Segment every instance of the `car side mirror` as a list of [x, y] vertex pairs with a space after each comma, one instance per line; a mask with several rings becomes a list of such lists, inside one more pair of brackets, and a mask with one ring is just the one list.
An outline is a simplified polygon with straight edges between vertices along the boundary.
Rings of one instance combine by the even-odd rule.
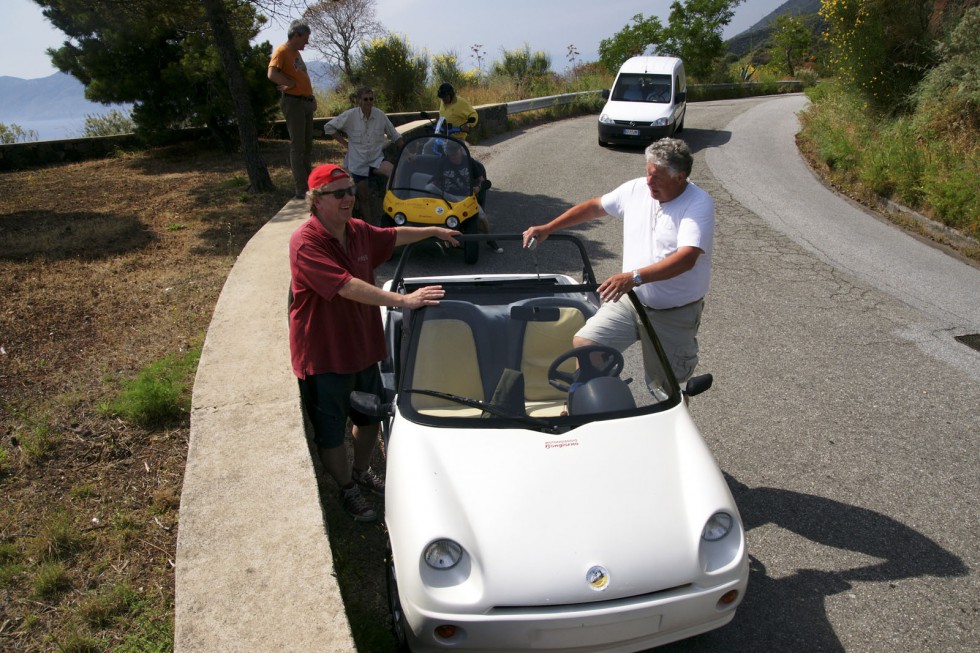
[[678, 103], [683, 102], [686, 100], [686, 91], [682, 91], [677, 93], [676, 94], [676, 100]]
[[713, 378], [711, 374], [705, 374], [690, 378], [686, 384], [686, 388], [682, 393], [688, 396], [692, 397], [704, 392], [711, 388], [713, 382]]
[[380, 396], [369, 393], [360, 391], [353, 391], [350, 396], [351, 406], [363, 414], [368, 416], [381, 417], [389, 416], [393, 415], [392, 403], [382, 403]]
[[610, 96], [610, 91], [607, 89], [602, 89], [601, 94], [603, 99], [608, 100]]

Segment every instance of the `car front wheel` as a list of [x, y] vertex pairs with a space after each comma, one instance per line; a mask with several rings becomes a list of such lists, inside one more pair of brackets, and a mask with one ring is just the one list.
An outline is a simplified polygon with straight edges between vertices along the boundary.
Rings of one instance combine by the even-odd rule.
[[393, 559], [389, 550], [386, 563], [386, 581], [392, 633], [395, 639], [395, 652], [400, 653], [411, 653], [407, 641], [405, 617], [401, 607], [398, 591]]

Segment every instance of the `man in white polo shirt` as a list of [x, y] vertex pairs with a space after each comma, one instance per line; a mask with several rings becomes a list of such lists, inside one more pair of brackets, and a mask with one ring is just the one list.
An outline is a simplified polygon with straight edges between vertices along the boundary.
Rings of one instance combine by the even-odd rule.
[[[646, 176], [629, 181], [600, 197], [593, 198], [571, 208], [547, 224], [528, 228], [522, 236], [526, 248], [534, 238], [539, 243], [557, 230], [609, 215], [623, 219], [624, 236], [622, 273], [611, 276], [598, 287], [603, 304], [598, 311], [574, 337], [573, 347], [601, 344], [623, 351], [640, 338], [640, 319], [631, 301], [618, 301], [632, 289], [639, 298], [663, 346], [675, 375], [681, 384], [691, 377], [698, 361], [697, 337], [705, 296], [709, 288], [715, 218], [713, 201], [705, 191], [689, 181], [693, 160], [688, 146], [680, 139], [662, 139], [651, 144], [645, 151]], [[644, 341], [644, 354], [647, 359], [655, 354]], [[648, 373], [657, 367], [647, 363]]]

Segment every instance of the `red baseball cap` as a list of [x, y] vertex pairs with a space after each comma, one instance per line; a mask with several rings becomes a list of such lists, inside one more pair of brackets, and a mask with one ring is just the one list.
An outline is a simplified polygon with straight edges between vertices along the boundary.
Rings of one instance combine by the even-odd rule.
[[341, 179], [350, 178], [350, 175], [340, 166], [333, 164], [323, 164], [313, 169], [308, 178], [308, 186], [310, 190], [316, 190], [333, 182]]

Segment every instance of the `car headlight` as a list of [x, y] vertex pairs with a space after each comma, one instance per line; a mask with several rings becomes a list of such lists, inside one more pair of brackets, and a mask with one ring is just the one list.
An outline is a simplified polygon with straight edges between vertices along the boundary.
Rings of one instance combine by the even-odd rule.
[[452, 215], [445, 220], [446, 226], [451, 229], [455, 229], [460, 225], [460, 220], [456, 216]]
[[655, 120], [651, 123], [651, 126], [665, 126], [669, 124], [669, 119], [665, 117], [663, 118], [659, 118]]
[[609, 115], [602, 113], [599, 118], [599, 122], [603, 124], [614, 124], [614, 121]]
[[701, 535], [702, 539], [711, 542], [717, 541], [722, 539], [731, 531], [734, 520], [728, 513], [722, 512], [716, 512], [707, 521], [704, 527]]
[[407, 222], [407, 218], [405, 214], [400, 212], [393, 215], [393, 220], [395, 224], [400, 226], [405, 224]]
[[424, 558], [426, 563], [432, 568], [441, 570], [450, 569], [456, 565], [460, 560], [462, 556], [462, 547], [457, 543], [451, 540], [444, 539], [434, 541], [427, 546], [424, 552]]

